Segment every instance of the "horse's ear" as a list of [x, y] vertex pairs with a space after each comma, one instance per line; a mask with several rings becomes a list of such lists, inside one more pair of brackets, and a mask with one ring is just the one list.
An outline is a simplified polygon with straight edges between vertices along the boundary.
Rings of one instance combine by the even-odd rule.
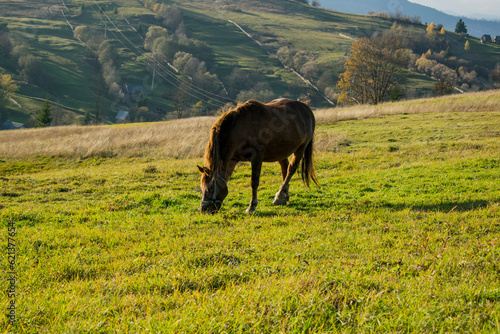
[[210, 175], [210, 170], [206, 167], [201, 167], [198, 165], [197, 164], [198, 170], [199, 168], [200, 173], [207, 175]]

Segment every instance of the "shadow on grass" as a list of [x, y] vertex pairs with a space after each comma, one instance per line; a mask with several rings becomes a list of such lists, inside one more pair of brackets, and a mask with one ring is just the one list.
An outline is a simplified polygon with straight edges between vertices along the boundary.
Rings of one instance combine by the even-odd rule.
[[367, 212], [380, 209], [389, 209], [395, 211], [399, 211], [409, 209], [413, 211], [430, 212], [464, 212], [487, 208], [489, 205], [500, 203], [500, 199], [493, 199], [491, 200], [450, 201], [436, 204], [430, 204], [394, 203], [371, 201], [351, 201], [319, 200], [308, 202], [298, 200], [292, 201], [285, 206], [281, 206], [259, 205], [256, 212], [249, 214], [244, 213], [247, 206], [241, 203], [234, 203], [230, 207], [223, 208], [222, 214], [230, 215], [241, 218], [248, 217], [270, 217], [287, 216], [297, 214], [307, 214], [331, 211], [338, 212], [348, 210], [348, 211]]
[[457, 201], [445, 202], [437, 204], [422, 204], [418, 205], [404, 204], [396, 204], [386, 203], [382, 206], [396, 210], [401, 210], [409, 208], [415, 211], [434, 212], [463, 212], [486, 208], [494, 203], [499, 203], [500, 199], [496, 199], [494, 200], [475, 200], [459, 202]]

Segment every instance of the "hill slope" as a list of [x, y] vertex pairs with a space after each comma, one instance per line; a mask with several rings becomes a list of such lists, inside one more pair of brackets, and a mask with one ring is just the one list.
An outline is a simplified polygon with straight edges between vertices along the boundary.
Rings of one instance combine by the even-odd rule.
[[[320, 3], [326, 8], [339, 11], [358, 14], [367, 14], [371, 11], [381, 12], [382, 11], [395, 13], [397, 11], [412, 17], [419, 16], [423, 22], [433, 22], [436, 24], [443, 24], [447, 30], [454, 31], [456, 24], [460, 17], [448, 14], [430, 7], [404, 0], [393, 2], [382, 0], [377, 1], [365, 0], [355, 2], [350, 2], [338, 0], [324, 0]], [[462, 17], [466, 23], [469, 34], [476, 37], [480, 37], [484, 34], [488, 34], [493, 36], [500, 35], [500, 22], [491, 20], [483, 20], [467, 18]]]
[[[209, 1], [168, 1], [163, 6], [146, 0], [142, 2], [122, 0], [113, 2], [76, 0], [63, 4], [54, 0], [38, 3], [18, 0], [0, 3], [0, 22], [7, 23], [15, 57], [0, 55], [0, 72], [12, 74], [21, 87], [15, 99], [21, 107], [10, 104], [4, 114], [14, 121], [25, 122], [36, 114], [43, 99], [49, 96], [54, 103], [54, 109], [59, 115], [56, 124], [67, 124], [82, 121], [86, 112], [101, 113], [100, 120], [113, 123], [119, 110], [131, 110], [132, 121], [157, 120], [205, 114], [229, 103], [253, 98], [266, 100], [281, 96], [306, 99], [311, 99], [314, 106], [329, 106], [326, 98], [335, 99], [335, 85], [353, 39], [389, 29], [394, 22], [380, 18], [341, 13], [286, 0], [260, 1], [236, 1], [226, 4]], [[493, 45], [481, 45], [476, 38], [470, 40], [473, 52], [463, 55], [463, 40], [450, 33], [447, 37], [453, 53], [465, 57], [471, 65], [480, 63], [485, 72], [494, 67], [500, 48]], [[166, 39], [156, 45], [169, 54], [158, 66], [153, 66], [151, 46], [147, 47], [148, 30], [151, 26], [166, 27]], [[408, 83], [414, 97], [431, 93], [435, 79], [419, 74], [413, 76]], [[124, 84], [144, 86], [147, 98], [139, 103], [119, 97], [118, 90]], [[33, 79], [28, 76], [31, 72], [22, 70], [28, 65], [19, 62], [21, 56], [35, 56], [43, 66], [43, 74]], [[413, 34], [424, 31], [424, 27], [402, 23], [404, 29]]]

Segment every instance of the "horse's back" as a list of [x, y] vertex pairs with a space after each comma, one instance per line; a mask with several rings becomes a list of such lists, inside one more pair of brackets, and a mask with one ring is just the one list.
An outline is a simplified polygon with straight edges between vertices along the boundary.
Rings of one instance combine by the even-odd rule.
[[300, 101], [286, 98], [279, 98], [281, 99], [276, 99], [264, 105], [269, 107], [280, 108], [287, 111], [291, 111], [299, 114], [304, 117], [308, 120], [312, 120], [314, 123], [314, 115], [312, 111], [308, 105]]

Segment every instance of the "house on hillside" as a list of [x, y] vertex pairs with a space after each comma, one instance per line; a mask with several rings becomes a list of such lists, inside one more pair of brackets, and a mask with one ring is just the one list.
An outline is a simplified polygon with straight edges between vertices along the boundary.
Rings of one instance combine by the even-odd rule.
[[499, 44], [500, 44], [500, 36], [496, 36], [493, 38], [493, 42]]
[[134, 102], [139, 101], [140, 97], [145, 98], [147, 93], [145, 88], [143, 85], [129, 84], [127, 83], [122, 86], [120, 91], [119, 93], [121, 98], [127, 100]]
[[481, 37], [481, 42], [484, 43], [491, 43], [492, 41], [492, 39], [490, 35], [486, 35], [486, 34]]
[[120, 111], [119, 111], [115, 118], [115, 120], [116, 124], [120, 124], [129, 123], [130, 121], [129, 112], [127, 111], [122, 110]]
[[0, 130], [11, 130], [20, 129], [24, 128], [24, 124], [16, 122], [13, 122], [9, 120], [7, 120], [0, 126]]

